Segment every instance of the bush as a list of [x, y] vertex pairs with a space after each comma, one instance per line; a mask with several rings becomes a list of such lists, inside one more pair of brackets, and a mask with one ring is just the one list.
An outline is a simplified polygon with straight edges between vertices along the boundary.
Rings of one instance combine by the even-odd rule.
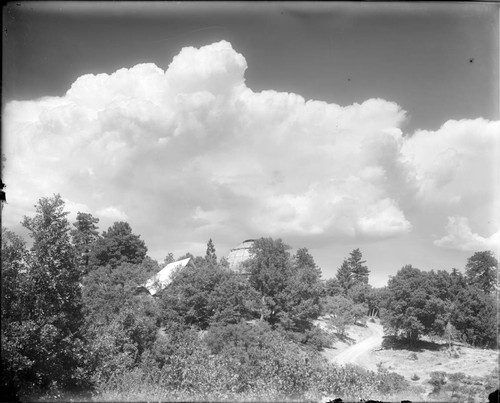
[[438, 371], [440, 372], [432, 372], [429, 382], [433, 387], [433, 394], [435, 399], [446, 401], [482, 401], [494, 388], [498, 387], [498, 373], [493, 373], [489, 376], [483, 377], [474, 377], [466, 375], [463, 373], [449, 373]]
[[205, 265], [198, 267], [188, 266], [175, 274], [172, 281], [160, 297], [160, 304], [162, 312], [162, 322], [166, 324], [174, 322], [187, 327], [193, 326], [204, 330], [214, 323], [227, 324], [236, 324], [243, 320], [255, 319], [258, 315], [261, 306], [260, 295], [245, 281], [239, 276], [220, 266]]
[[252, 325], [244, 323], [224, 326], [220, 325], [210, 327], [201, 338], [199, 331], [174, 329], [168, 330], [164, 336], [158, 338], [151, 349], [143, 352], [139, 363], [114, 373], [98, 385], [96, 400], [102, 400], [214, 400], [221, 401], [250, 400], [318, 400], [325, 396], [338, 396], [350, 400], [376, 396], [385, 397], [408, 388], [409, 384], [399, 375], [382, 370], [378, 374], [355, 366], [339, 367], [330, 363], [313, 350], [301, 348], [299, 344], [290, 342], [284, 334], [273, 329], [265, 321]]
[[410, 360], [414, 360], [412, 361], [418, 360], [418, 357], [416, 353], [414, 352], [413, 352], [407, 357], [409, 361]]
[[438, 394], [441, 390], [441, 389], [446, 383], [446, 373], [441, 371], [435, 371], [430, 373], [430, 378], [428, 382], [433, 386], [433, 392], [431, 393]]
[[388, 396], [391, 394], [398, 393], [402, 391], [407, 390], [409, 386], [408, 382], [406, 381], [404, 377], [396, 373], [390, 372], [380, 373], [377, 376], [377, 390], [384, 396]]
[[282, 328], [278, 328], [281, 333], [288, 339], [306, 348], [309, 348], [317, 351], [321, 351], [325, 348], [331, 347], [332, 343], [332, 338], [328, 332], [316, 326], [311, 326], [311, 329], [306, 329], [300, 332], [298, 331], [286, 330]]

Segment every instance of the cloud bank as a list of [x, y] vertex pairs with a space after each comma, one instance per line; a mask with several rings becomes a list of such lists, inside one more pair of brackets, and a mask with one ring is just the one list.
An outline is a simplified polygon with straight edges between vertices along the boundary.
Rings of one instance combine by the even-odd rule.
[[[326, 239], [355, 238], [376, 240], [405, 235], [414, 229], [415, 220], [431, 220], [441, 223], [443, 233], [449, 212], [481, 222], [490, 221], [498, 204], [499, 123], [481, 119], [446, 122], [438, 131], [419, 131], [410, 136], [400, 130], [406, 114], [397, 104], [381, 99], [372, 99], [346, 106], [305, 99], [299, 95], [271, 90], [255, 92], [245, 84], [246, 60], [226, 40], [199, 48], [185, 47], [164, 70], [153, 64], [142, 64], [110, 74], [85, 75], [78, 78], [64, 96], [11, 102], [4, 109], [4, 152], [7, 158], [4, 181], [8, 184], [8, 203], [4, 221], [7, 226], [18, 223], [39, 197], [61, 193], [72, 210], [83, 206], [101, 219], [103, 230], [115, 220], [128, 220], [136, 232], [141, 233], [152, 251], [167, 251], [216, 236], [231, 246], [250, 236], [313, 236]], [[463, 249], [471, 237], [461, 228], [449, 223], [444, 238], [434, 242], [436, 246]], [[476, 244], [490, 245], [488, 238], [473, 234]]]
[[456, 249], [466, 251], [474, 251], [486, 249], [497, 251], [500, 244], [500, 231], [497, 232], [489, 237], [484, 237], [472, 232], [467, 218], [463, 217], [449, 217], [446, 229], [447, 231], [447, 235], [433, 242], [437, 246], [452, 249]]

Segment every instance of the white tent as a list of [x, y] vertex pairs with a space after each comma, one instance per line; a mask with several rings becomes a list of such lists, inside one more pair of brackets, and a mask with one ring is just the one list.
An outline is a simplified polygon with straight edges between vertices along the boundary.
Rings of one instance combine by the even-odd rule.
[[147, 289], [151, 295], [155, 295], [158, 292], [166, 287], [171, 281], [171, 275], [174, 271], [174, 270], [182, 268], [186, 266], [190, 260], [190, 257], [185, 259], [168, 264], [160, 271], [156, 275], [151, 278], [144, 284], [138, 287]]

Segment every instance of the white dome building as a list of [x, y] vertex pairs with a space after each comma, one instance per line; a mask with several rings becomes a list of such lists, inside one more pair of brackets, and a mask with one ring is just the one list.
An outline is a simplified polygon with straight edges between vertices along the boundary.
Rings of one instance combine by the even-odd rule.
[[254, 239], [250, 239], [244, 241], [236, 247], [230, 250], [230, 252], [227, 258], [228, 264], [229, 264], [229, 268], [235, 271], [241, 271], [243, 262], [244, 262], [252, 257], [250, 250], [254, 243]]

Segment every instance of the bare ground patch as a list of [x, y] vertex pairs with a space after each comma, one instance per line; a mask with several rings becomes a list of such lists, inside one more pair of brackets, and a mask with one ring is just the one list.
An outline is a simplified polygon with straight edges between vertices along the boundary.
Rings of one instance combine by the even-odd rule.
[[[422, 393], [422, 400], [430, 401], [434, 400], [431, 394], [433, 388], [429, 383], [431, 373], [437, 371], [445, 372], [449, 374], [460, 373], [474, 377], [485, 377], [494, 373], [499, 374], [499, 351], [471, 347], [464, 345], [453, 345], [450, 351], [447, 343], [427, 340], [421, 340], [413, 346], [409, 346], [404, 342], [391, 336], [385, 336], [381, 347], [365, 354], [355, 364], [369, 370], [376, 371], [381, 368], [397, 373], [403, 376], [415, 386], [421, 386], [426, 393]], [[332, 348], [326, 350], [321, 354], [330, 361], [334, 362], [336, 357], [354, 344], [361, 342], [370, 336], [370, 329], [360, 326], [350, 326], [346, 332], [348, 340], [335, 339]]]

